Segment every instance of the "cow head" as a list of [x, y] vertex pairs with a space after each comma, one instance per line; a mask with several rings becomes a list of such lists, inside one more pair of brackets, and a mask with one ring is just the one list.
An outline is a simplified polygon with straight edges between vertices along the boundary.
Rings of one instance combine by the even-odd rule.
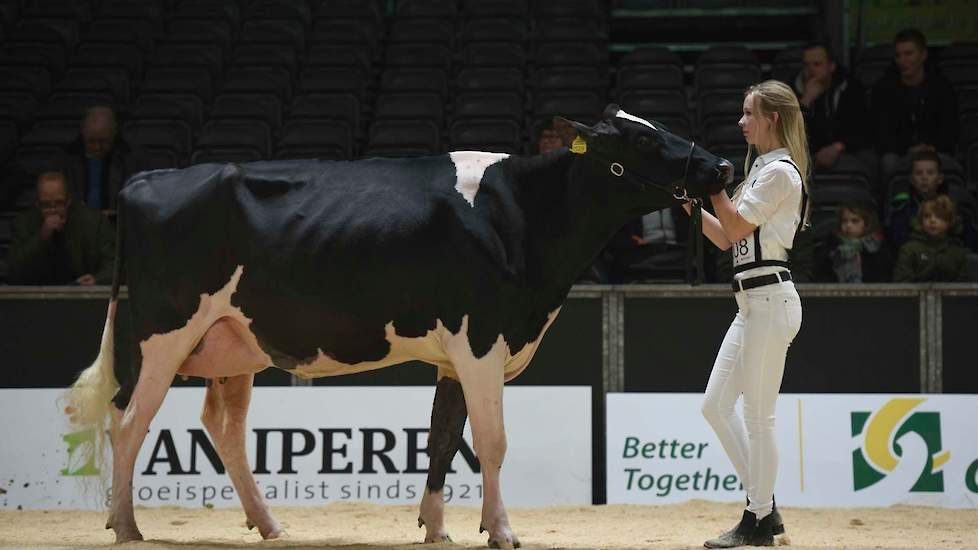
[[734, 168], [730, 162], [711, 153], [699, 146], [667, 131], [663, 125], [628, 114], [617, 105], [611, 104], [605, 110], [601, 121], [592, 126], [564, 119], [559, 121], [574, 131], [572, 150], [604, 165], [611, 176], [639, 187], [644, 191], [662, 192], [672, 195], [678, 200], [686, 198], [705, 198], [724, 189], [733, 180]]

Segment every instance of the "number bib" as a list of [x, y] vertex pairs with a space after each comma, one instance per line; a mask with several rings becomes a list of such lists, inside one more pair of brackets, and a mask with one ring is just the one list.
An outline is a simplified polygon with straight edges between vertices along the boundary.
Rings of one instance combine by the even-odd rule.
[[733, 256], [733, 265], [735, 269], [746, 266], [762, 259], [761, 256], [759, 233], [759, 227], [750, 235], [733, 244], [731, 248]]

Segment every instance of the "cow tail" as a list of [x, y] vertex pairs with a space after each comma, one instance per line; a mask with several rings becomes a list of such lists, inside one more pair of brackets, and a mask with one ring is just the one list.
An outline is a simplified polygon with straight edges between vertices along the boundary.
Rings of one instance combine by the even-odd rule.
[[64, 410], [75, 432], [87, 432], [91, 434], [97, 463], [104, 475], [103, 461], [109, 411], [112, 404], [112, 399], [120, 387], [114, 373], [114, 350], [115, 346], [114, 327], [117, 308], [123, 256], [121, 242], [122, 233], [121, 202], [117, 222], [117, 248], [112, 289], [98, 355], [92, 364], [80, 373], [76, 380], [63, 396]]

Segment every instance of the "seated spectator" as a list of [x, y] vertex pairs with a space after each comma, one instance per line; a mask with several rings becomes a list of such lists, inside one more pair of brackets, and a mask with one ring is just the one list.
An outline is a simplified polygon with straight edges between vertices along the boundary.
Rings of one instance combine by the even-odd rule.
[[110, 215], [115, 214], [117, 195], [129, 177], [142, 169], [139, 155], [118, 135], [116, 116], [111, 108], [102, 106], [88, 109], [82, 119], [79, 138], [66, 146], [64, 165], [71, 193], [91, 208], [104, 211]]
[[[920, 204], [939, 195], [948, 195], [949, 190], [943, 175], [939, 156], [933, 152], [921, 152], [914, 154], [911, 167], [910, 181], [911, 185], [909, 191], [897, 193], [892, 199], [892, 211], [889, 227], [889, 238], [891, 246], [896, 250], [902, 245], [910, 240], [913, 222], [917, 217]], [[967, 246], [973, 249], [978, 245], [978, 231], [971, 220], [962, 220], [962, 236]]]
[[867, 131], [869, 124], [865, 90], [856, 79], [850, 78], [845, 69], [837, 65], [828, 47], [820, 43], [812, 43], [803, 49], [803, 69], [795, 79], [794, 88], [803, 109], [811, 149], [814, 153], [813, 158], [816, 169], [831, 169], [842, 154], [855, 154], [869, 146]]
[[947, 195], [939, 195], [922, 203], [914, 225], [914, 231], [910, 241], [901, 247], [892, 279], [897, 282], [946, 282], [965, 281], [967, 277], [967, 249], [960, 243], [960, 220], [953, 202]]
[[567, 146], [564, 142], [558, 130], [556, 129], [552, 120], [547, 120], [541, 127], [535, 143], [535, 154], [542, 154]]
[[823, 243], [819, 243], [817, 255], [817, 279], [821, 282], [855, 283], [866, 282], [889, 282], [893, 269], [893, 256], [884, 244], [884, 237], [875, 212], [857, 204], [844, 204], [839, 207], [837, 213], [837, 225], [831, 236]]
[[73, 200], [68, 190], [64, 174], [57, 172], [45, 172], [38, 177], [36, 185], [37, 193], [36, 207], [20, 214], [12, 224], [13, 241], [8, 257], [9, 279], [12, 284], [47, 285], [77, 284], [82, 285], [111, 284], [114, 266], [114, 238], [110, 223], [101, 213]]
[[886, 74], [874, 88], [872, 94], [877, 149], [881, 155], [881, 182], [884, 186], [896, 171], [902, 157], [915, 153], [927, 151], [953, 154], [957, 138], [958, 125], [956, 100], [952, 86], [938, 71], [927, 67], [928, 50], [923, 34], [913, 28], [898, 32], [894, 40], [895, 59], [897, 70]]

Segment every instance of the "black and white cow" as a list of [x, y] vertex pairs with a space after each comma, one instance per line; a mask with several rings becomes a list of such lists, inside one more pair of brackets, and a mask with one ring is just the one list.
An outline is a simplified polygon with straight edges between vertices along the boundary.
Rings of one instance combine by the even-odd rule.
[[132, 369], [113, 367], [113, 329], [119, 276], [114, 284], [100, 354], [69, 391], [67, 411], [75, 422], [94, 426], [100, 435], [108, 416], [114, 466], [109, 522], [118, 542], [141, 539], [132, 510], [133, 464], [148, 428], [176, 374], [226, 380], [209, 384], [201, 417], [241, 499], [249, 523], [266, 539], [285, 534], [258, 492], [245, 452], [245, 421], [254, 373], [274, 365], [302, 378], [354, 373], [417, 359], [437, 366], [438, 374], [429, 440], [430, 471], [418, 521], [426, 526], [425, 542], [448, 540], [443, 520], [443, 484], [468, 415], [485, 485], [481, 522], [493, 547], [518, 547], [501, 498], [499, 475], [506, 448], [502, 409], [502, 383], [518, 375], [528, 364], [572, 286], [609, 239], [630, 218], [677, 203], [677, 196], [701, 197], [722, 190], [734, 173], [731, 164], [647, 121], [632, 116], [611, 105], [594, 127], [565, 121], [578, 135], [574, 147], [531, 158], [474, 151], [411, 159], [370, 159], [350, 162], [292, 161], [193, 166], [185, 169], [153, 171], [135, 176], [121, 193], [119, 203], [119, 257], [127, 272], [133, 336]]

